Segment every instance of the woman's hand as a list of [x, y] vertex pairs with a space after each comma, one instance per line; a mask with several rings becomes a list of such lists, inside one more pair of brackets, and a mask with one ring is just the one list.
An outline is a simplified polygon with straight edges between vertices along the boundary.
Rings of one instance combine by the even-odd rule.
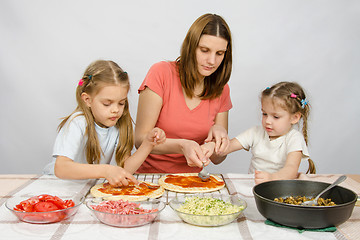
[[203, 162], [206, 167], [210, 162], [209, 158], [205, 156], [202, 149], [198, 143], [192, 140], [184, 140], [181, 146], [183, 153], [187, 161], [187, 164], [191, 167], [197, 167], [202, 168], [202, 167]]
[[138, 184], [138, 182], [135, 178], [134, 176], [124, 169], [120, 167], [112, 165], [107, 165], [107, 168], [105, 172], [106, 175], [105, 176], [106, 179], [110, 184], [111, 185], [116, 187], [121, 186], [126, 186], [130, 183], [128, 182], [133, 182], [134, 184]]
[[230, 140], [228, 136], [227, 131], [223, 126], [216, 124], [214, 124], [210, 129], [208, 135], [209, 136], [205, 139], [205, 143], [212, 141], [215, 141], [215, 153], [219, 155], [227, 149], [229, 145], [230, 141]]

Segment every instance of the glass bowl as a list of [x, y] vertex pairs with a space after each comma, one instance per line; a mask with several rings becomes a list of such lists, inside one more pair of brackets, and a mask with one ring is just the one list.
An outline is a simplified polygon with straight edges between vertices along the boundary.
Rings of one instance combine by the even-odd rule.
[[[212, 227], [225, 225], [230, 223], [234, 221], [245, 209], [247, 205], [245, 201], [241, 199], [236, 195], [210, 194], [212, 195], [187, 195], [177, 196], [169, 202], [170, 207], [174, 210], [181, 219], [185, 222], [193, 225], [200, 226]], [[208, 212], [211, 210], [202, 210], [199, 212], [205, 211], [209, 213], [201, 214], [185, 213], [185, 212], [179, 210], [180, 207], [183, 206], [186, 200], [193, 197], [197, 197], [201, 199], [208, 198], [212, 201], [215, 199], [223, 205], [223, 203], [230, 203], [237, 208], [234, 213], [217, 213], [218, 211], [221, 212], [221, 207], [214, 209], [216, 211], [212, 213]], [[209, 209], [210, 206], [206, 204], [194, 203], [194, 208], [207, 209]], [[193, 209], [191, 205], [191, 212]], [[206, 205], [209, 207], [207, 208]]]
[[[76, 213], [83, 202], [85, 197], [79, 198], [73, 198], [75, 205], [72, 207], [67, 208], [58, 210], [42, 212], [27, 212], [14, 210], [14, 207], [21, 202], [30, 198], [29, 196], [15, 196], [8, 199], [5, 204], [6, 208], [10, 211], [20, 220], [24, 222], [36, 224], [46, 224], [58, 222], [68, 219]], [[63, 200], [67, 200], [70, 198], [65, 198], [59, 197]], [[36, 196], [38, 195], [33, 195]]]
[[92, 207], [108, 202], [114, 202], [112, 201], [106, 201], [98, 202], [95, 200], [90, 200], [86, 202], [86, 206], [90, 209], [94, 216], [101, 222], [108, 225], [118, 227], [136, 227], [148, 224], [155, 220], [156, 218], [165, 207], [165, 203], [159, 200], [155, 199], [151, 199], [151, 200], [131, 202], [129, 201], [127, 202], [132, 203], [139, 204], [139, 208], [147, 209], [148, 210], [152, 210], [157, 209], [157, 211], [152, 212], [148, 213], [136, 214], [128, 214], [112, 213], [96, 210]]

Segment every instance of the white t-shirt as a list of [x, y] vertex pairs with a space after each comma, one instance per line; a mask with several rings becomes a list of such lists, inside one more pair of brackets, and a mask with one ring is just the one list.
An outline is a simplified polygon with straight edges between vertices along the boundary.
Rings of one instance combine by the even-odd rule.
[[291, 152], [298, 151], [302, 151], [302, 160], [307, 160], [309, 156], [308, 150], [303, 136], [299, 131], [295, 129], [291, 129], [286, 135], [279, 137], [273, 140], [270, 140], [269, 136], [262, 126], [256, 126], [247, 130], [236, 137], [236, 138], [244, 148], [247, 151], [251, 149], [252, 157], [249, 169], [249, 173], [253, 173], [257, 170], [264, 171], [271, 173], [277, 172], [284, 167], [286, 161], [287, 155]]
[[[83, 163], [87, 163], [86, 156], [86, 147], [87, 137], [85, 136], [86, 126], [87, 124], [84, 116], [82, 115], [78, 116], [79, 112], [73, 114], [59, 132], [56, 138], [53, 151], [53, 158], [51, 162], [47, 164], [43, 171], [44, 174], [54, 174], [54, 167], [57, 156], [64, 156], [69, 158], [76, 162]], [[119, 137], [119, 133], [117, 128], [113, 126], [109, 128], [102, 128], [95, 123], [95, 128], [101, 148], [103, 154], [100, 161], [101, 164], [110, 164], [112, 159], [113, 159]]]

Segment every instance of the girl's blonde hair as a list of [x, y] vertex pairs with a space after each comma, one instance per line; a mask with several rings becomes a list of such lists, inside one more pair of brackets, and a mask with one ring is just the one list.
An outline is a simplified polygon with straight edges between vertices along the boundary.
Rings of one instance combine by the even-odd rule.
[[[130, 86], [128, 74], [121, 69], [114, 61], [98, 60], [89, 65], [85, 71], [81, 80], [80, 80], [76, 90], [76, 98], [78, 105], [74, 111], [68, 116], [64, 118], [57, 128], [60, 130], [75, 112], [81, 112], [74, 117], [82, 115], [85, 117], [87, 123], [85, 135], [88, 139], [86, 145], [86, 159], [89, 164], [99, 164], [101, 157], [103, 154], [99, 142], [95, 128], [95, 120], [91, 110], [81, 98], [81, 93], [86, 93], [90, 95], [96, 95], [101, 89], [103, 87], [107, 85], [115, 85], [120, 84], [129, 90]], [[130, 115], [128, 100], [126, 100], [123, 113], [121, 117], [115, 125], [119, 132], [119, 139], [115, 157], [117, 165], [123, 166], [126, 157], [130, 156], [134, 143], [132, 119]]]
[[176, 60], [179, 70], [180, 80], [187, 96], [192, 97], [194, 96], [194, 88], [196, 85], [199, 76], [196, 57], [196, 52], [201, 36], [205, 34], [220, 37], [226, 40], [228, 43], [224, 58], [217, 70], [212, 74], [204, 78], [204, 91], [198, 96], [202, 99], [213, 99], [220, 96], [226, 83], [229, 81], [232, 69], [232, 39], [230, 30], [227, 24], [223, 18], [215, 14], [204, 14], [195, 21], [190, 28], [183, 42], [180, 55]]
[[[302, 131], [306, 144], [308, 144], [308, 131], [307, 133], [308, 125], [308, 119], [310, 108], [310, 106], [306, 98], [304, 91], [300, 85], [294, 82], [280, 82], [270, 87], [272, 88], [267, 88], [263, 91], [261, 95], [261, 99], [268, 98], [273, 100], [274, 104], [278, 105], [291, 114], [295, 114], [295, 113], [299, 112], [303, 121], [302, 127]], [[281, 99], [283, 101], [277, 101]]]

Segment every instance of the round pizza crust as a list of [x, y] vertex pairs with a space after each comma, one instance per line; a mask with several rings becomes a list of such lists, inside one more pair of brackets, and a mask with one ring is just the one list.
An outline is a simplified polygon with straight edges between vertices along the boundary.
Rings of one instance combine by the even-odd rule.
[[[121, 199], [125, 201], [143, 201], [148, 199], [149, 198], [157, 198], [162, 196], [165, 190], [161, 185], [157, 190], [156, 190], [150, 193], [151, 194], [141, 195], [117, 195], [107, 194], [102, 192], [97, 189], [102, 188], [103, 188], [104, 182], [100, 184], [94, 185], [90, 190], [91, 195], [96, 198], [101, 198], [105, 200], [119, 200]], [[143, 182], [144, 183], [151, 186], [159, 186], [159, 185], [149, 182], [143, 181], [139, 181], [139, 183]]]
[[186, 188], [185, 188], [171, 184], [166, 183], [165, 180], [166, 179], [168, 175], [187, 176], [198, 176], [198, 174], [196, 173], [180, 173], [178, 174], [168, 174], [161, 177], [158, 181], [159, 185], [166, 189], [167, 190], [175, 192], [186, 193], [200, 193], [211, 192], [216, 191], [221, 189], [225, 186], [225, 182], [219, 177], [211, 174], [210, 176], [214, 177], [217, 181], [222, 182], [224, 184], [215, 188], [200, 187]]

